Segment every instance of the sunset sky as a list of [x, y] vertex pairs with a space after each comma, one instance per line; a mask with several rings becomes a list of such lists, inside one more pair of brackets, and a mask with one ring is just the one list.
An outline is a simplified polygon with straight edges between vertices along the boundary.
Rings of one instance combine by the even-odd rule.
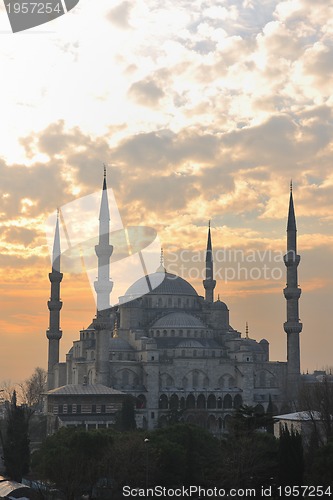
[[[136, 1], [82, 0], [71, 12], [51, 22], [25, 32], [12, 34], [2, 1], [0, 5], [0, 112], [0, 378], [17, 382], [29, 376], [36, 366], [46, 367], [50, 260], [45, 232], [47, 220], [55, 210], [92, 193], [99, 197], [105, 162], [108, 166], [108, 186], [112, 189], [123, 225], [155, 228], [164, 250], [167, 269], [178, 271], [203, 295], [201, 272], [209, 219], [216, 256], [215, 270], [220, 273], [215, 293], [229, 306], [231, 325], [243, 333], [248, 320], [250, 338], [269, 340], [271, 360], [286, 360], [285, 301], [282, 291], [285, 285], [285, 269], [281, 257], [285, 247], [290, 178], [293, 182], [300, 256], [299, 281], [301, 287], [300, 314], [304, 326], [301, 336], [301, 366], [303, 371], [333, 366], [333, 264], [333, 20], [333, 3], [329, 0], [140, 0]], [[61, 350], [62, 361], [81, 327], [87, 327], [95, 314], [95, 303], [84, 268], [81, 272], [63, 272], [61, 323], [63, 334]], [[82, 217], [82, 243], [85, 239], [84, 213]]]

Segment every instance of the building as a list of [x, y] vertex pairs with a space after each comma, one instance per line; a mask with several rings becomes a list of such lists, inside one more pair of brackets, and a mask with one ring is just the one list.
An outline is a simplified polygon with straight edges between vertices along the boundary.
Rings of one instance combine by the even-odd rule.
[[[287, 307], [287, 316], [284, 327], [287, 337], [287, 362], [273, 362], [269, 360], [269, 344], [264, 338], [259, 342], [233, 329], [229, 322], [229, 308], [220, 299], [214, 300], [215, 287], [212, 238], [209, 226], [206, 253], [206, 276], [203, 282], [205, 296], [200, 296], [188, 282], [164, 269], [163, 260], [155, 273], [144, 277], [132, 284], [116, 306], [110, 307], [109, 299], [113, 284], [110, 278], [110, 257], [113, 251], [109, 233], [110, 214], [107, 195], [106, 174], [104, 174], [99, 220], [99, 241], [95, 248], [98, 261], [98, 277], [95, 283], [97, 298], [97, 314], [88, 328], [80, 331], [80, 336], [68, 353], [64, 363], [59, 363], [59, 344], [62, 334], [60, 329], [61, 289], [59, 220], [56, 224], [52, 270], [49, 276], [51, 283], [51, 297], [49, 301], [50, 321], [47, 337], [49, 342], [48, 373], [49, 397], [65, 390], [63, 386], [101, 385], [134, 396], [137, 402], [137, 421], [139, 426], [151, 429], [166, 422], [173, 411], [182, 410], [182, 419], [205, 426], [215, 432], [223, 430], [233, 410], [243, 404], [257, 406], [258, 411], [266, 411], [270, 395], [276, 412], [286, 411], [288, 403], [295, 399], [300, 381], [300, 358], [299, 335], [303, 327], [299, 320], [298, 305], [301, 290], [298, 285], [297, 269], [300, 259], [297, 254], [296, 223], [291, 185], [287, 230], [287, 250], [284, 260], [287, 270], [287, 285], [284, 291]], [[49, 409], [55, 414], [60, 412], [55, 402]]]
[[126, 396], [126, 393], [98, 384], [90, 384], [85, 383], [73, 385], [69, 384], [49, 391], [47, 399], [47, 413], [49, 417], [47, 423], [47, 434], [51, 434], [58, 428], [63, 426], [72, 427], [82, 427], [88, 430], [107, 428], [115, 423], [116, 417], [116, 413], [121, 409], [123, 401]]
[[317, 436], [322, 443], [326, 443], [325, 428], [321, 413], [317, 411], [302, 411], [274, 416], [274, 434], [276, 438], [280, 438], [282, 430], [287, 429], [291, 433], [293, 432], [301, 435], [303, 444], [305, 447], [309, 447], [314, 434]]

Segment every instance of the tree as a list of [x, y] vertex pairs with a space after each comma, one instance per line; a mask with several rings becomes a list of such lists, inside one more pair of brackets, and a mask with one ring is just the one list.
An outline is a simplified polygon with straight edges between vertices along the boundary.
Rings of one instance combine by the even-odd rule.
[[37, 367], [34, 371], [32, 375], [21, 384], [21, 398], [23, 403], [27, 405], [31, 408], [36, 409], [41, 408], [41, 400], [42, 394], [46, 391], [47, 385], [47, 372], [43, 368]]
[[279, 484], [291, 486], [304, 484], [303, 480], [304, 470], [304, 462], [302, 438], [300, 434], [292, 429], [290, 432], [286, 425], [282, 427], [280, 432], [279, 447]]
[[330, 440], [327, 444], [316, 450], [313, 460], [311, 469], [309, 472], [309, 484], [321, 485], [326, 486], [333, 486], [333, 440]]
[[229, 424], [229, 433], [225, 440], [221, 443], [223, 454], [222, 474], [223, 476], [223, 486], [227, 488], [235, 487], [252, 488], [256, 488], [259, 490], [261, 486], [265, 486], [272, 483], [272, 478], [277, 478], [278, 454], [277, 441], [272, 434], [261, 431], [265, 428], [268, 419], [264, 413], [258, 412], [257, 408], [252, 406], [242, 405], [234, 414], [231, 418]]
[[15, 389], [15, 384], [13, 384], [11, 380], [7, 379], [0, 382], [0, 392], [1, 400], [7, 401], [11, 401], [12, 396]]
[[123, 431], [128, 431], [136, 429], [135, 412], [133, 397], [127, 395], [123, 402], [121, 410], [118, 413], [116, 417], [116, 429]]
[[30, 417], [29, 413], [25, 407], [17, 405], [16, 393], [14, 390], [11, 402], [7, 410], [5, 435], [2, 441], [5, 470], [6, 475], [17, 482], [21, 482], [23, 475], [29, 471], [30, 457], [29, 440], [28, 436], [29, 418]]
[[106, 458], [109, 452], [113, 442], [113, 434], [107, 430], [101, 430], [87, 431], [80, 429], [62, 428], [56, 433], [45, 440], [39, 450], [34, 453], [32, 457], [32, 465], [33, 471], [41, 477], [54, 483], [60, 491], [64, 493], [67, 500], [71, 500], [78, 496], [87, 492], [91, 493], [93, 487], [99, 478], [107, 476], [108, 472], [107, 467], [108, 462]]

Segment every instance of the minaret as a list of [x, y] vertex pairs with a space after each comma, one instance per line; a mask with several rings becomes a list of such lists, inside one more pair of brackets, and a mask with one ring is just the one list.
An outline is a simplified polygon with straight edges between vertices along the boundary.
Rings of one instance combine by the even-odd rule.
[[99, 217], [99, 243], [95, 246], [95, 250], [98, 260], [98, 277], [94, 284], [95, 289], [97, 296], [97, 315], [93, 323], [96, 330], [96, 382], [107, 386], [109, 383], [109, 342], [111, 338], [111, 333], [113, 329], [109, 312], [110, 304], [110, 294], [114, 285], [110, 279], [110, 258], [113, 251], [113, 247], [109, 242], [109, 234], [110, 216], [107, 192], [106, 175], [106, 169], [104, 165], [104, 175], [103, 186]]
[[284, 324], [284, 329], [287, 334], [287, 363], [288, 385], [289, 395], [294, 401], [297, 397], [300, 378], [300, 350], [299, 335], [302, 330], [302, 324], [299, 318], [299, 299], [301, 294], [301, 290], [298, 285], [298, 277], [297, 268], [300, 261], [300, 257], [297, 253], [297, 236], [296, 221], [294, 209], [292, 187], [292, 182], [290, 185], [290, 196], [287, 229], [287, 252], [284, 257], [284, 261], [287, 269], [287, 285], [283, 292], [287, 302], [287, 320]]
[[52, 259], [52, 270], [49, 274], [49, 279], [51, 283], [51, 296], [48, 302], [48, 308], [50, 312], [49, 317], [49, 328], [46, 333], [49, 342], [48, 351], [48, 390], [55, 388], [54, 366], [59, 362], [59, 345], [62, 334], [60, 327], [60, 311], [62, 307], [62, 303], [60, 299], [60, 284], [64, 275], [60, 271], [60, 246], [59, 223], [59, 211], [57, 217], [54, 240]]
[[213, 263], [213, 258], [211, 238], [210, 222], [209, 220], [208, 235], [207, 243], [206, 258], [206, 269], [205, 267], [206, 279], [202, 282], [205, 289], [205, 300], [208, 302], [214, 302], [214, 289], [216, 285], [216, 281], [214, 280]]
[[99, 218], [99, 243], [95, 247], [95, 251], [98, 258], [98, 278], [94, 283], [95, 290], [97, 295], [97, 311], [101, 311], [110, 308], [110, 294], [114, 285], [110, 279], [110, 260], [113, 250], [113, 246], [109, 244], [109, 229], [110, 217], [107, 193], [106, 176], [106, 168], [104, 165], [104, 175], [102, 195]]

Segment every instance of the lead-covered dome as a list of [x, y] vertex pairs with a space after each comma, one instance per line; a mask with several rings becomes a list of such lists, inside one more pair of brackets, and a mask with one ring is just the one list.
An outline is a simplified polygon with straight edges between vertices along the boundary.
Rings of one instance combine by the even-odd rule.
[[129, 287], [124, 296], [133, 299], [147, 294], [152, 295], [171, 295], [194, 296], [198, 296], [198, 295], [194, 288], [186, 281], [182, 278], [174, 274], [166, 272], [158, 272], [142, 277]]

